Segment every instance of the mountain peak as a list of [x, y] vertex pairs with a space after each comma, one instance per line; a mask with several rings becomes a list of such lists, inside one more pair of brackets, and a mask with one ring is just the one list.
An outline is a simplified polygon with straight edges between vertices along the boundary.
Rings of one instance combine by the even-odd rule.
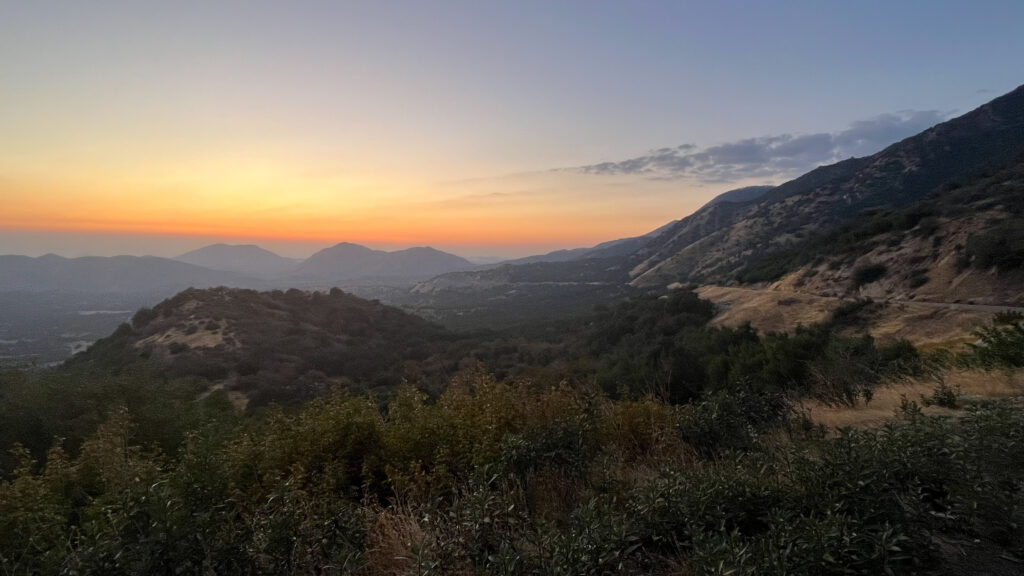
[[343, 241], [323, 250], [333, 250], [344, 249], [365, 251], [372, 252], [380, 252], [377, 250], [375, 250], [360, 244], [358, 244], [346, 241]]
[[300, 265], [296, 270], [297, 275], [308, 280], [327, 283], [365, 282], [372, 279], [403, 283], [410, 283], [448, 272], [467, 269], [473, 266], [470, 262], [460, 257], [429, 247], [421, 246], [390, 252], [371, 249], [361, 245], [348, 242], [342, 242], [318, 252]]
[[253, 244], [244, 244], [234, 245], [223, 243], [217, 243], [194, 250], [178, 256], [175, 260], [212, 269], [242, 273], [257, 276], [275, 276], [285, 273], [295, 267], [296, 261], [284, 257]]

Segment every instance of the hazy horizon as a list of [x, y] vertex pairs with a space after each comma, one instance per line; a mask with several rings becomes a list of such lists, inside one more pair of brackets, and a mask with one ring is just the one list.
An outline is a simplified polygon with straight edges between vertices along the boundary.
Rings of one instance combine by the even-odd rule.
[[[427, 246], [471, 260], [512, 259], [566, 249], [583, 248], [619, 238], [606, 238], [587, 244], [566, 245], [546, 244], [495, 247], [489, 251], [487, 246], [465, 246], [444, 244], [359, 242], [343, 238], [332, 241], [286, 241], [270, 238], [235, 238], [168, 236], [98, 233], [83, 233], [63, 231], [16, 231], [0, 230], [0, 255], [17, 255], [35, 257], [52, 254], [68, 258], [88, 257], [135, 256], [153, 256], [173, 258], [194, 250], [216, 244], [239, 245], [255, 245], [287, 258], [304, 259], [320, 250], [345, 242], [359, 244], [375, 250], [393, 251], [416, 247]], [[651, 232], [654, 228], [641, 230], [632, 236], [637, 236]]]

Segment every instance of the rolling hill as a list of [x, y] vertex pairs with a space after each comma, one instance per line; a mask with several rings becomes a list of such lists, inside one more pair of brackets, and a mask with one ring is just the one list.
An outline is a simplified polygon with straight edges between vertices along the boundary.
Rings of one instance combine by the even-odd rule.
[[113, 334], [67, 362], [67, 367], [94, 367], [101, 370], [116, 369], [145, 362], [170, 375], [200, 376], [259, 406], [271, 402], [296, 402], [322, 395], [336, 385], [361, 390], [392, 389], [404, 380], [430, 389], [448, 376], [449, 363], [437, 358], [454, 339], [447, 331], [418, 317], [375, 301], [364, 300], [335, 288], [327, 293], [295, 290], [260, 292], [240, 288], [188, 289], [150, 309], [144, 308]]

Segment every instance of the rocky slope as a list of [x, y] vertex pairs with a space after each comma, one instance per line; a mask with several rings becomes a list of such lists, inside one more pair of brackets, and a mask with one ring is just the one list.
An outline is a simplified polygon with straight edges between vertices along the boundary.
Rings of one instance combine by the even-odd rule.
[[1024, 149], [1024, 86], [968, 113], [893, 145], [870, 157], [852, 159], [817, 169], [801, 177], [777, 187], [753, 202], [713, 204], [686, 218], [636, 254], [643, 260], [630, 271], [635, 286], [665, 286], [679, 281], [728, 282], [763, 258], [829, 232], [871, 211], [900, 209], [930, 196], [943, 184], [971, 177], [984, 169], [1009, 163]]

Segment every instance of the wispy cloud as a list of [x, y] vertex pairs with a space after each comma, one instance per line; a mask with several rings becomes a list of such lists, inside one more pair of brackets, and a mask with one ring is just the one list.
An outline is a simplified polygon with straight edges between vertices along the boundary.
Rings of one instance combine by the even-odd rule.
[[582, 173], [602, 175], [639, 175], [654, 179], [687, 179], [705, 182], [728, 182], [754, 178], [788, 177], [808, 171], [820, 165], [831, 163], [848, 157], [870, 155], [897, 141], [920, 132], [948, 118], [951, 113], [935, 110], [917, 111], [910, 110], [881, 115], [852, 123], [847, 129], [835, 133], [787, 134], [743, 139], [702, 149], [692, 144], [654, 150], [645, 155], [616, 162], [607, 162], [575, 168]]

